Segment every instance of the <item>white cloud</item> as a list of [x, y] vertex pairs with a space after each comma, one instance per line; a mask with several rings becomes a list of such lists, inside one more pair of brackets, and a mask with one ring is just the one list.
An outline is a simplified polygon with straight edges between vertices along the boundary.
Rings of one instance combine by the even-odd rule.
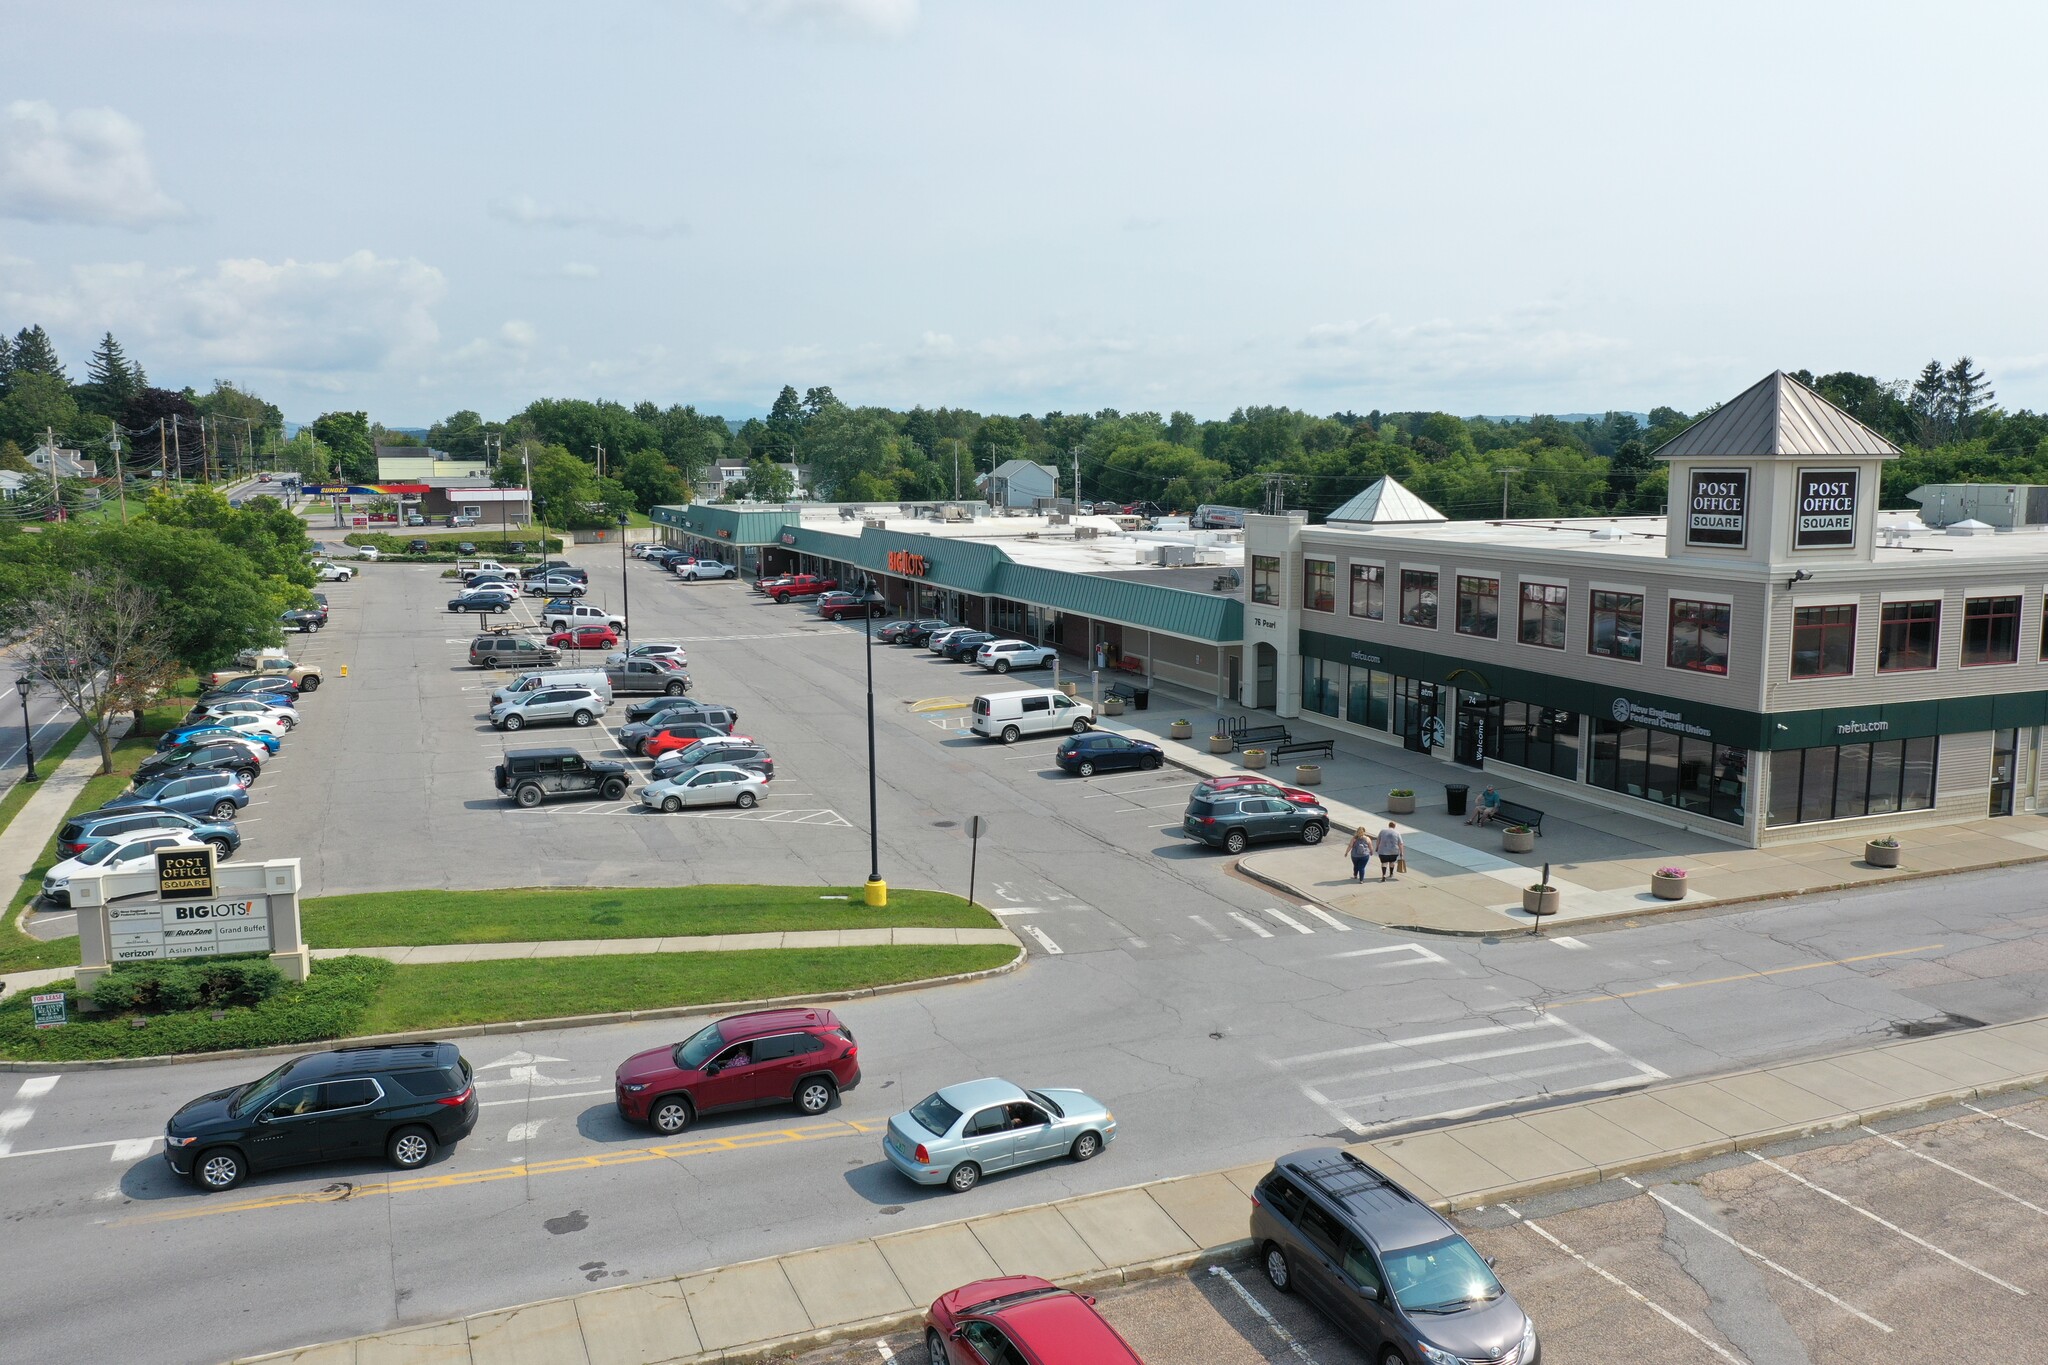
[[808, 29], [859, 33], [891, 38], [902, 36], [916, 25], [920, 0], [727, 0], [734, 9], [760, 22], [797, 26]]
[[563, 265], [560, 273], [567, 278], [578, 279], [596, 279], [600, 273], [598, 267], [592, 264], [584, 262], [568, 262]]
[[110, 108], [79, 108], [62, 115], [47, 101], [16, 100], [0, 112], [0, 215], [35, 222], [118, 226], [138, 230], [185, 216], [186, 209], [159, 189], [147, 157], [141, 127]]
[[500, 339], [507, 344], [519, 348], [529, 348], [536, 344], [538, 337], [537, 329], [529, 322], [515, 319], [506, 321], [499, 329]]
[[680, 219], [652, 221], [634, 219], [618, 213], [593, 209], [567, 208], [543, 204], [522, 193], [491, 201], [489, 211], [495, 217], [518, 226], [559, 230], [578, 230], [616, 237], [666, 238], [687, 235], [690, 230], [688, 223]]

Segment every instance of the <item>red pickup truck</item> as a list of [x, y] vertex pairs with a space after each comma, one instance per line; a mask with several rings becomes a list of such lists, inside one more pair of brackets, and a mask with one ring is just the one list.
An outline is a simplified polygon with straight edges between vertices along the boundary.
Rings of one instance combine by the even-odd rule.
[[769, 594], [776, 603], [785, 603], [795, 598], [810, 598], [838, 588], [839, 584], [836, 578], [806, 574], [791, 576], [772, 585]]

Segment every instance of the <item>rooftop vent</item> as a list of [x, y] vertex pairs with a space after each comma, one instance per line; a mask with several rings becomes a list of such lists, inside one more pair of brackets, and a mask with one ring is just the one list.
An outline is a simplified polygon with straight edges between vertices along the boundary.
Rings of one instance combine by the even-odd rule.
[[1945, 532], [1951, 536], [1973, 536], [1983, 532], [1992, 531], [1993, 527], [1986, 523], [1975, 519], [1965, 519], [1948, 524]]

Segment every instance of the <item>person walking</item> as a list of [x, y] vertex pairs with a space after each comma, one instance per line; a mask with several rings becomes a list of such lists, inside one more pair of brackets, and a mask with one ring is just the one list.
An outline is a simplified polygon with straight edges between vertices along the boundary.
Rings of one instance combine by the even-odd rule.
[[1405, 849], [1404, 842], [1394, 822], [1390, 821], [1386, 828], [1379, 833], [1376, 840], [1376, 849], [1380, 860], [1381, 882], [1394, 880], [1396, 864], [1403, 856]]
[[1373, 837], [1364, 826], [1358, 826], [1346, 849], [1351, 862], [1355, 882], [1362, 883], [1365, 879], [1365, 871], [1375, 849]]

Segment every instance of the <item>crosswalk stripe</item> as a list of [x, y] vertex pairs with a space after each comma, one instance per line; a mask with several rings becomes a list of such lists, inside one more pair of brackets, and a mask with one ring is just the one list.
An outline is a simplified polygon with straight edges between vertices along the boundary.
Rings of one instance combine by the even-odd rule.
[[1023, 925], [1023, 931], [1037, 941], [1048, 954], [1055, 955], [1062, 955], [1064, 951], [1042, 931], [1033, 925]]
[[1229, 911], [1229, 917], [1261, 938], [1270, 938], [1274, 936], [1271, 931], [1260, 925], [1241, 912], [1235, 911]]
[[1264, 912], [1301, 934], [1313, 934], [1314, 930], [1296, 920], [1277, 908], [1267, 907]]
[[1338, 932], [1352, 932], [1352, 926], [1341, 921], [1327, 912], [1315, 906], [1305, 905], [1300, 908], [1306, 913], [1311, 915], [1322, 921]]
[[1190, 913], [1188, 917], [1210, 934], [1213, 939], [1220, 942], [1229, 942], [1229, 937], [1217, 929], [1199, 914]]

